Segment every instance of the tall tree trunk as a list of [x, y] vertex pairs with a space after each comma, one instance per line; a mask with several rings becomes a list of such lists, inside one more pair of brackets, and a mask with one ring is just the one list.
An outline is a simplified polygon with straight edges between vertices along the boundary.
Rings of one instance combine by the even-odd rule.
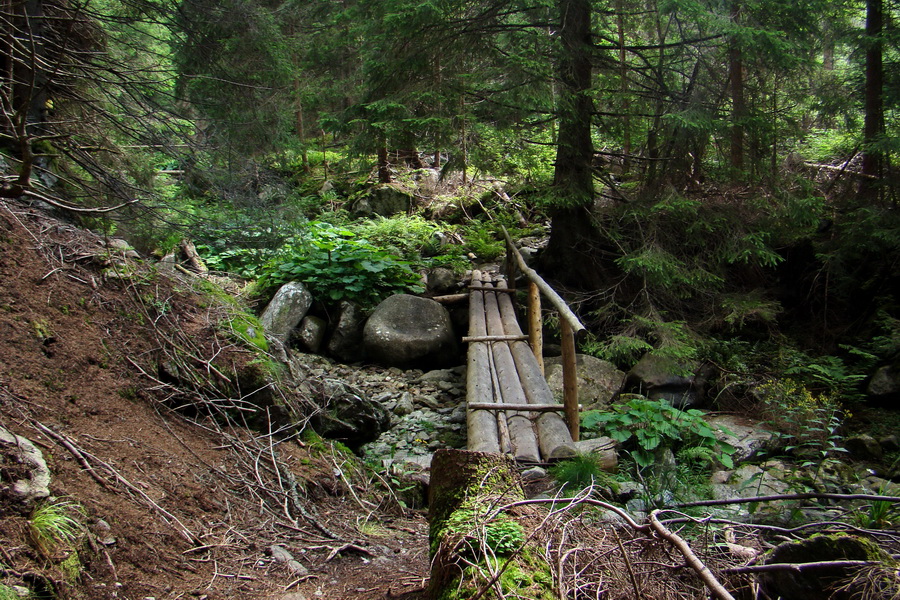
[[[729, 50], [730, 83], [732, 103], [731, 152], [731, 165], [737, 176], [744, 168], [744, 120], [746, 112], [746, 104], [744, 96], [743, 67], [742, 49], [738, 40], [733, 37], [730, 43]], [[739, 0], [733, 0], [731, 8], [731, 18], [733, 23], [736, 27], [740, 21], [741, 8]]]
[[308, 172], [310, 169], [307, 151], [305, 141], [305, 127], [303, 111], [300, 90], [301, 92], [301, 83], [299, 78], [295, 77], [294, 81], [295, 101], [295, 121], [296, 133], [301, 144], [301, 157], [303, 170]]
[[558, 108], [559, 129], [554, 177], [554, 184], [559, 204], [552, 217], [550, 238], [544, 257], [544, 268], [551, 271], [554, 278], [584, 285], [592, 285], [585, 260], [589, 261], [595, 232], [590, 219], [590, 210], [594, 195], [592, 169], [593, 148], [591, 137], [592, 104], [589, 94], [592, 72], [591, 57], [591, 0], [559, 0], [560, 25], [559, 36], [561, 46], [558, 67], [558, 76], [561, 83]]
[[[862, 169], [865, 174], [877, 177], [881, 175], [882, 161], [882, 153], [873, 146], [884, 132], [883, 74], [883, 44], [881, 40], [883, 25], [883, 0], [867, 0], [866, 25], [866, 71], [865, 94], [864, 147]], [[875, 185], [867, 185], [870, 193], [878, 192]]]
[[616, 1], [618, 43], [619, 47], [620, 89], [623, 105], [623, 151], [622, 174], [627, 175], [630, 170], [631, 138], [630, 107], [630, 102], [628, 96], [628, 65], [626, 59], [624, 14], [625, 8], [625, 0]]
[[386, 143], [383, 139], [377, 149], [377, 166], [379, 183], [391, 183], [392, 181], [388, 160], [388, 152]]

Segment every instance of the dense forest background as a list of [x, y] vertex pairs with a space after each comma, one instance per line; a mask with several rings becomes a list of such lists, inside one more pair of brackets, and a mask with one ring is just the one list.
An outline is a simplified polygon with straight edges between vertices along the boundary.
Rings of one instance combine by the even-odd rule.
[[[895, 363], [900, 355], [898, 181], [900, 82], [899, 4], [892, 0], [843, 1], [705, 0], [412, 1], [6, 0], [1, 5], [0, 140], [4, 172], [1, 195], [47, 203], [98, 230], [123, 236], [142, 251], [164, 254], [184, 236], [192, 237], [211, 267], [257, 280], [259, 297], [290, 277], [323, 287], [331, 299], [372, 303], [389, 291], [415, 286], [417, 267], [467, 268], [470, 254], [489, 261], [501, 253], [499, 225], [510, 226], [515, 236], [550, 235], [539, 262], [545, 275], [565, 288], [592, 331], [581, 350], [627, 366], [648, 350], [682, 361], [705, 358], [739, 381], [787, 373], [813, 391], [853, 397], [877, 367]], [[404, 215], [359, 221], [347, 208], [375, 185], [407, 186], [423, 167], [438, 169], [442, 182], [453, 182], [448, 208], [421, 201]]]

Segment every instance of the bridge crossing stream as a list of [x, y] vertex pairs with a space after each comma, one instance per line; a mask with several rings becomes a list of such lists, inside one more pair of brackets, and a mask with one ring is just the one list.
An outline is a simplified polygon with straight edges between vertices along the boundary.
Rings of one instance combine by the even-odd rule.
[[[578, 424], [577, 390], [570, 386], [565, 403], [558, 402], [544, 377], [539, 336], [524, 334], [517, 320], [512, 296], [514, 292], [504, 278], [474, 270], [471, 281], [469, 304], [469, 335], [462, 340], [468, 344], [467, 359], [467, 412], [468, 450], [508, 454], [523, 463], [546, 462], [575, 455], [573, 441], [577, 440]], [[574, 356], [572, 356], [572, 371], [570, 380], [574, 382]]]

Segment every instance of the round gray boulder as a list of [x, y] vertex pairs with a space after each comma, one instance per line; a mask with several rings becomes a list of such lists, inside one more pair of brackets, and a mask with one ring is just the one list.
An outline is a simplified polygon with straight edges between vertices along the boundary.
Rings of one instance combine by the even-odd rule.
[[445, 307], [431, 300], [410, 295], [398, 294], [388, 298], [378, 305], [366, 323], [363, 332], [364, 347], [369, 358], [387, 366], [405, 367], [418, 366], [425, 368], [447, 365], [456, 358], [457, 345], [449, 314]]
[[279, 289], [259, 318], [261, 324], [268, 335], [283, 343], [287, 341], [294, 329], [306, 315], [313, 301], [313, 297], [301, 282], [288, 282]]

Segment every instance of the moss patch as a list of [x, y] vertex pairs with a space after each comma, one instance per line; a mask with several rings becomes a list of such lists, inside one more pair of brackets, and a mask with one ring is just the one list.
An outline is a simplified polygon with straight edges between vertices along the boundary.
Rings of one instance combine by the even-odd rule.
[[256, 317], [245, 313], [241, 313], [233, 317], [228, 323], [232, 332], [241, 339], [258, 349], [264, 352], [268, 351], [268, 343], [265, 337], [263, 328]]

